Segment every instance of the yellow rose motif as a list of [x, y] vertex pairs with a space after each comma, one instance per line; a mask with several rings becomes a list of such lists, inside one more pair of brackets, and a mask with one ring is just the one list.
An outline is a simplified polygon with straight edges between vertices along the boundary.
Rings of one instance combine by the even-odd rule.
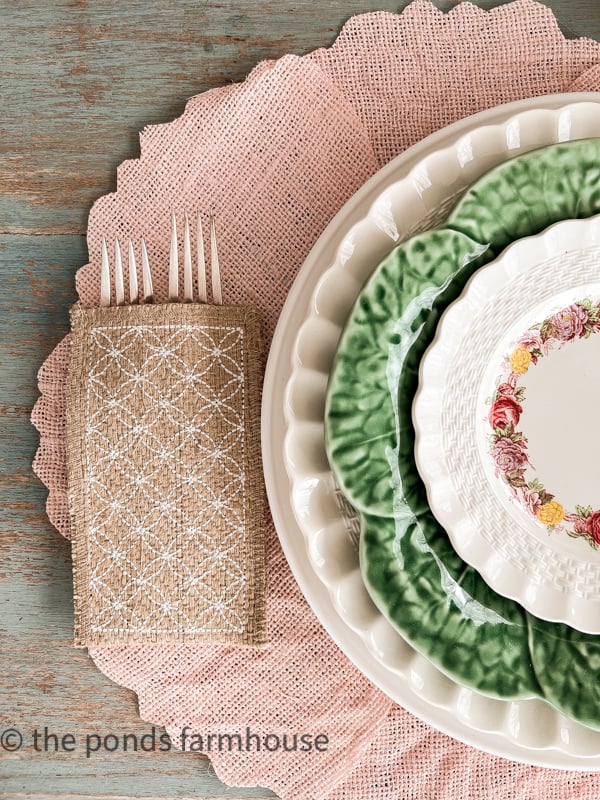
[[518, 346], [510, 356], [510, 364], [511, 368], [514, 373], [523, 374], [527, 372], [531, 361], [531, 354], [528, 350], [521, 346]]
[[554, 526], [563, 520], [565, 515], [565, 511], [562, 505], [555, 501], [550, 501], [543, 504], [536, 513], [537, 519], [545, 525], [548, 526]]

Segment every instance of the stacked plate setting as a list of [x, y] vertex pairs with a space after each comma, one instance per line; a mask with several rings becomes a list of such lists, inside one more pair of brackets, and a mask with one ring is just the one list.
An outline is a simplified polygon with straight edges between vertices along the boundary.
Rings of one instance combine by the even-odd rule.
[[600, 770], [600, 550], [600, 497], [594, 504], [596, 435], [594, 420], [600, 388], [593, 366], [600, 336], [600, 157], [600, 96], [573, 95], [540, 98], [494, 109], [445, 129], [412, 148], [382, 170], [341, 211], [314, 248], [287, 300], [269, 357], [263, 403], [263, 452], [270, 505], [288, 561], [316, 614], [349, 657], [394, 700], [444, 732], [490, 752], [538, 765]]

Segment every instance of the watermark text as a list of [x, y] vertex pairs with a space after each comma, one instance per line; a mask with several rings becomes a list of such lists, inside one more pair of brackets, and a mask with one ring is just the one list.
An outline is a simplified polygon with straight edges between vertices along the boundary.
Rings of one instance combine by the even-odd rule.
[[182, 728], [179, 736], [172, 741], [169, 735], [153, 726], [147, 733], [90, 732], [74, 734], [54, 731], [47, 726], [37, 727], [26, 733], [15, 727], [0, 728], [0, 748], [6, 752], [16, 752], [24, 748], [30, 748], [34, 753], [55, 754], [84, 753], [86, 758], [91, 758], [94, 754], [161, 752], [176, 750], [201, 753], [242, 751], [251, 752], [281, 752], [318, 753], [328, 751], [329, 737], [323, 733], [313, 734], [305, 732], [258, 732], [246, 726], [244, 730], [235, 732], [200, 732], [188, 725]]

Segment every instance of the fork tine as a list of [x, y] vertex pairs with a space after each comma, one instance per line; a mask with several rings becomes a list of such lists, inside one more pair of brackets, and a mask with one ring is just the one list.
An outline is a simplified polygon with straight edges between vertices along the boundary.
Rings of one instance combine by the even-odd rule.
[[137, 304], [139, 299], [138, 282], [137, 277], [136, 262], [132, 239], [128, 238], [128, 256], [129, 278], [129, 298], [131, 304]]
[[115, 289], [115, 295], [116, 305], [120, 306], [124, 304], [124, 285], [122, 263], [120, 244], [119, 243], [118, 238], [115, 238], [115, 273], [114, 277]]
[[172, 215], [172, 226], [169, 265], [169, 277], [168, 296], [169, 302], [177, 302], [179, 293], [178, 258], [178, 254], [177, 231], [175, 214], [173, 210]]
[[213, 303], [220, 305], [223, 303], [222, 294], [218, 253], [216, 230], [214, 217], [211, 213], [210, 220], [211, 246], [211, 272]]
[[109, 260], [106, 241], [104, 237], [102, 238], [101, 253], [101, 279], [100, 302], [100, 307], [109, 307], [111, 303], [111, 293], [110, 270]]
[[198, 289], [198, 299], [200, 303], [207, 303], [206, 273], [206, 268], [204, 250], [204, 241], [202, 223], [200, 213], [197, 216], [197, 267]]
[[190, 234], [189, 219], [186, 212], [185, 217], [184, 244], [184, 302], [193, 302], [193, 285], [192, 266], [191, 249]]
[[142, 270], [143, 296], [145, 303], [153, 303], [153, 289], [151, 273], [147, 251], [144, 239], [142, 237], [141, 242]]
[[[176, 217], [173, 210], [169, 263], [168, 300], [172, 302], [179, 302], [179, 262]], [[216, 229], [214, 215], [210, 214], [210, 247], [212, 298], [214, 304], [221, 305], [223, 301]], [[190, 227], [188, 214], [185, 212], [184, 247], [183, 257], [184, 279], [183, 296], [184, 302], [193, 302], [194, 298]], [[207, 273], [201, 215], [197, 214], [197, 258], [198, 302], [207, 303]], [[101, 246], [101, 272], [100, 307], [111, 306], [111, 285], [110, 264], [106, 240], [103, 236]], [[115, 236], [114, 290], [116, 306], [125, 305], [124, 278], [121, 245]], [[134, 305], [140, 301], [135, 252], [132, 239], [128, 238], [128, 262], [129, 302]], [[145, 303], [152, 303], [154, 299], [151, 271], [145, 240], [141, 238], [141, 249], [143, 297]]]

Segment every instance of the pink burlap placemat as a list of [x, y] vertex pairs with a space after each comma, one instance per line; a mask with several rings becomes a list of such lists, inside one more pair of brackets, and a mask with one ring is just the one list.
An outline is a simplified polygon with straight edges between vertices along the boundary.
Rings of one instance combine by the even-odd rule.
[[[153, 264], [168, 264], [170, 208], [213, 208], [219, 220], [224, 290], [232, 302], [252, 302], [263, 312], [268, 343], [292, 280], [321, 230], [353, 192], [385, 162], [432, 131], [476, 111], [529, 96], [566, 91], [600, 90], [600, 45], [588, 39], [565, 41], [550, 10], [531, 0], [517, 0], [487, 13], [465, 2], [446, 15], [424, 0], [416, 0], [402, 14], [372, 13], [350, 19], [331, 48], [259, 65], [244, 83], [200, 95], [189, 102], [183, 115], [171, 124], [147, 128], [141, 136], [141, 157], [118, 168], [118, 191], [97, 201], [89, 217], [88, 242], [92, 262], [77, 273], [77, 289], [83, 302], [92, 306], [99, 300], [100, 236], [145, 236]], [[326, 734], [330, 740], [325, 752], [220, 751], [210, 753], [217, 775], [231, 785], [266, 785], [287, 800], [296, 799], [484, 798], [596, 798], [600, 793], [599, 775], [533, 768], [483, 754], [436, 732], [392, 703], [366, 680], [334, 645], [311, 612], [290, 573], [271, 522], [266, 536], [269, 555], [269, 646], [260, 651], [228, 646], [152, 645], [100, 648], [89, 651], [103, 673], [138, 693], [141, 718], [167, 727], [175, 739], [184, 725], [205, 732], [252, 732]], [[70, 536], [65, 469], [65, 384], [69, 355], [68, 338], [59, 345], [39, 372], [41, 397], [32, 415], [41, 437], [34, 469], [49, 488], [48, 515], [63, 535]], [[166, 297], [166, 270], [156, 276], [157, 296]]]

